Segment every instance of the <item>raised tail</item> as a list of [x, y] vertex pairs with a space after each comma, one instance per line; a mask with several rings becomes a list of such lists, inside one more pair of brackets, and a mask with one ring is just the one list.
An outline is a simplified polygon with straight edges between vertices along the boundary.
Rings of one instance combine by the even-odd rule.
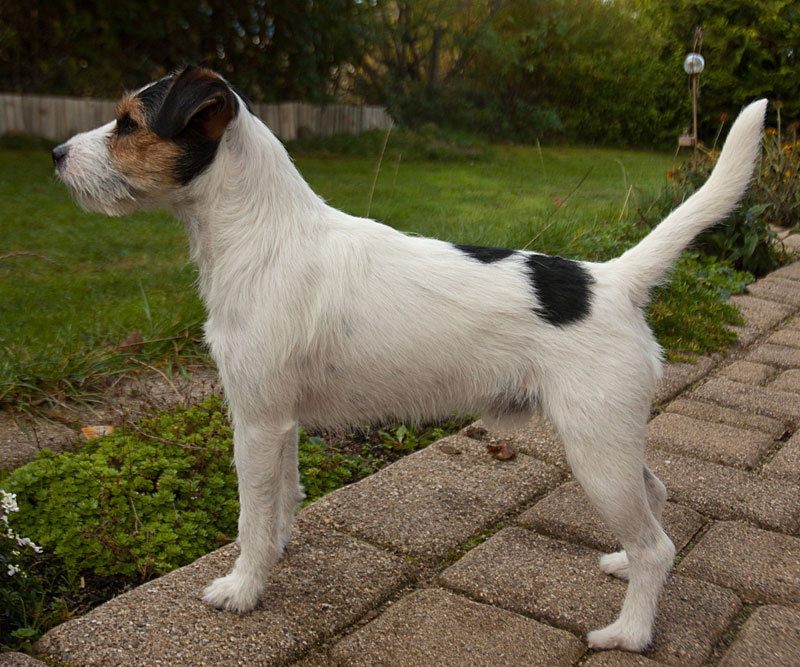
[[626, 290], [634, 304], [641, 306], [647, 303], [650, 290], [663, 281], [680, 254], [698, 234], [722, 219], [733, 210], [741, 199], [751, 180], [755, 163], [759, 155], [761, 138], [768, 100], [762, 99], [752, 103], [742, 111], [731, 128], [716, 166], [704, 185], [669, 215], [637, 245], [609, 263], [621, 289]]

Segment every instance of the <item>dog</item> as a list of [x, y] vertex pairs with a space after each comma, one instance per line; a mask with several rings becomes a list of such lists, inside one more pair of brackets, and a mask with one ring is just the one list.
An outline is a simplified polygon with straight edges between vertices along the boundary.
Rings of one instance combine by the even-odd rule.
[[217, 608], [246, 613], [257, 605], [268, 571], [282, 555], [302, 493], [297, 466], [297, 426], [349, 425], [393, 418], [416, 420], [477, 412], [493, 427], [519, 426], [543, 409], [562, 438], [573, 474], [624, 549], [600, 558], [602, 571], [630, 581], [620, 614], [612, 624], [587, 634], [591, 648], [642, 650], [650, 643], [659, 594], [673, 563], [675, 548], [660, 524], [667, 490], [644, 463], [645, 432], [663, 355], [642, 314], [652, 288], [662, 282], [683, 249], [702, 231], [732, 211], [749, 183], [759, 151], [767, 100], [756, 101], [741, 112], [709, 180], [637, 245], [606, 263], [582, 262], [530, 252], [463, 245], [406, 235], [375, 221], [354, 217], [328, 206], [304, 181], [281, 143], [250, 110], [244, 98], [219, 75], [204, 68], [186, 67], [121, 98], [110, 123], [76, 136], [52, 151], [56, 172], [82, 208], [116, 216], [147, 207], [168, 206], [184, 224], [199, 271], [199, 288], [208, 311], [204, 337], [218, 366], [234, 426], [234, 456], [241, 508], [238, 526], [240, 553], [231, 572], [206, 587], [203, 600]]

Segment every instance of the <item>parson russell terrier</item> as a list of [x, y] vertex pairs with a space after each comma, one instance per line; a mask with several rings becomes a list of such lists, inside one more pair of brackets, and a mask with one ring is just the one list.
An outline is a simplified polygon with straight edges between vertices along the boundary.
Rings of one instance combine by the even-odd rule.
[[243, 613], [256, 607], [269, 570], [282, 555], [302, 493], [297, 468], [297, 426], [354, 425], [387, 418], [422, 419], [479, 412], [493, 426], [519, 425], [541, 408], [561, 434], [573, 473], [624, 549], [600, 558], [601, 570], [630, 581], [620, 615], [611, 625], [588, 634], [590, 647], [642, 650], [650, 643], [659, 594], [676, 552], [660, 523], [667, 490], [644, 463], [645, 429], [662, 362], [661, 351], [642, 315], [650, 293], [697, 234], [725, 216], [743, 195], [758, 157], [766, 100], [748, 105], [732, 127], [717, 166], [704, 186], [660, 223], [644, 240], [617, 258], [604, 263], [581, 262], [531, 252], [461, 245], [406, 235], [377, 222], [348, 215], [329, 206], [308, 187], [281, 144], [228, 83], [210, 70], [188, 67], [122, 97], [114, 121], [73, 138], [52, 151], [56, 171], [82, 208], [115, 216], [146, 207], [169, 206], [184, 223], [199, 270], [199, 287], [208, 310], [205, 337], [221, 374], [234, 425], [234, 455], [241, 505], [239, 524], [240, 553], [231, 573], [212, 582], [203, 593], [207, 604]]

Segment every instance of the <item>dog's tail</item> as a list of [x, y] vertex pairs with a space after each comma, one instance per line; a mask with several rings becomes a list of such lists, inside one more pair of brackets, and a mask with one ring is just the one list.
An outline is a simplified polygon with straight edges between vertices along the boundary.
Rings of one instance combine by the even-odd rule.
[[716, 166], [704, 185], [667, 217], [637, 245], [610, 262], [621, 287], [627, 291], [633, 303], [640, 307], [647, 302], [650, 290], [663, 280], [681, 253], [699, 233], [725, 217], [741, 199], [752, 177], [754, 165], [759, 155], [761, 135], [768, 101], [763, 99], [752, 103], [741, 112], [730, 131]]

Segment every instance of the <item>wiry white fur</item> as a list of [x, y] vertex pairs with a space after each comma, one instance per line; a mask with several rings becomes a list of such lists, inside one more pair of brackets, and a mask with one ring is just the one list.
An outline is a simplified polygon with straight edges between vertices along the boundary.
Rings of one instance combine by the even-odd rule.
[[113, 121], [93, 130], [76, 135], [68, 142], [69, 150], [69, 169], [59, 171], [59, 176], [69, 188], [79, 205], [85, 209], [97, 211], [112, 216], [123, 215], [139, 207], [131, 192], [130, 183], [116, 168], [108, 155], [110, 139], [117, 122]]
[[[277, 561], [289, 536], [294, 510], [302, 495], [296, 470], [297, 421], [310, 425], [352, 424], [389, 417], [420, 418], [479, 411], [498, 424], [525, 421], [538, 402], [561, 434], [573, 472], [625, 550], [602, 559], [603, 570], [630, 579], [620, 617], [611, 625], [588, 635], [591, 647], [642, 650], [649, 642], [660, 589], [673, 561], [674, 547], [659, 523], [667, 491], [643, 463], [644, 438], [650, 405], [661, 367], [661, 352], [640, 311], [647, 295], [694, 236], [729, 211], [742, 195], [756, 160], [765, 101], [748, 106], [732, 129], [718, 166], [708, 183], [637, 246], [608, 264], [581, 263], [593, 278], [590, 315], [574, 323], [556, 327], [535, 314], [536, 300], [520, 254], [486, 265], [441, 241], [407, 236], [381, 224], [347, 215], [324, 204], [302, 179], [279, 141], [240, 102], [239, 112], [228, 125], [212, 165], [186, 187], [175, 188], [170, 202], [187, 229], [200, 274], [200, 289], [209, 311], [205, 335], [223, 380], [235, 428], [235, 458], [241, 501], [239, 527], [240, 555], [231, 573], [210, 584], [203, 597], [212, 605], [241, 612], [255, 607], [269, 568]], [[73, 191], [92, 193], [80, 202], [109, 212], [120, 205], [114, 190], [101, 194], [107, 180], [83, 183], [109, 168], [109, 155], [98, 149], [95, 169], [88, 169], [83, 155], [79, 173], [67, 163], [58, 169]]]

